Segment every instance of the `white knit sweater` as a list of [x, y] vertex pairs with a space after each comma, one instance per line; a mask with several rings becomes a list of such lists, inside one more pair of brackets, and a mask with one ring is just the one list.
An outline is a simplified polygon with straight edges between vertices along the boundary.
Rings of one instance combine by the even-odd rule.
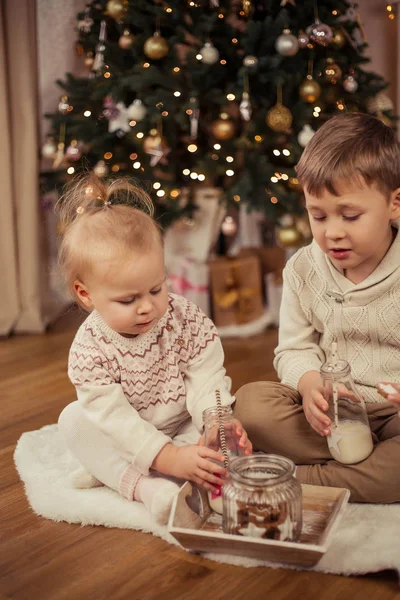
[[[318, 370], [329, 357], [332, 341], [336, 338], [339, 356], [350, 363], [354, 381], [360, 393], [364, 395], [366, 402], [373, 403], [386, 402], [374, 388], [379, 381], [400, 382], [400, 234], [398, 233], [385, 257], [371, 275], [356, 286], [337, 270], [315, 242], [297, 252], [288, 262], [284, 270], [283, 294], [280, 315], [279, 344], [275, 351], [274, 364], [281, 382], [297, 389], [299, 380], [307, 371]], [[397, 229], [400, 222], [395, 222]]]
[[134, 338], [123, 337], [108, 327], [96, 311], [92, 312], [79, 329], [70, 350], [68, 374], [76, 389], [78, 399], [88, 417], [114, 444], [127, 459], [143, 474], [147, 474], [154, 459], [161, 449], [177, 435], [190, 437], [190, 443], [197, 443], [203, 428], [202, 413], [205, 409], [216, 406], [215, 390], [220, 389], [222, 405], [231, 405], [235, 398], [230, 394], [231, 380], [225, 374], [223, 349], [216, 329], [213, 323], [197, 306], [178, 295], [170, 294], [168, 311], [151, 330]]

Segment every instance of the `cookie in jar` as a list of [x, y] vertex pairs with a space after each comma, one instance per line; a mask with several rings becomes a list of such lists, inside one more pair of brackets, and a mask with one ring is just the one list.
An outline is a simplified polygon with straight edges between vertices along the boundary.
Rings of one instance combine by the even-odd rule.
[[300, 483], [293, 476], [295, 465], [291, 460], [281, 456], [269, 454], [255, 454], [249, 457], [243, 456], [235, 458], [230, 461], [228, 469], [229, 477], [223, 488], [223, 532], [232, 534], [263, 539], [283, 541], [298, 541], [302, 528], [302, 492]]

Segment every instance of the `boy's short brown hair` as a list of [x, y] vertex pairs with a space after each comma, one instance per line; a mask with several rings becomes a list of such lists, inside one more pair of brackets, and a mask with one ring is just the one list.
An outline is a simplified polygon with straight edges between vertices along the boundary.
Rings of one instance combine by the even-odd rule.
[[337, 196], [336, 182], [362, 178], [369, 186], [374, 184], [389, 194], [400, 186], [400, 146], [397, 140], [395, 132], [378, 119], [370, 115], [359, 113], [348, 113], [330, 118], [316, 133], [307, 145], [296, 168], [298, 181], [310, 194], [319, 197], [325, 190]]

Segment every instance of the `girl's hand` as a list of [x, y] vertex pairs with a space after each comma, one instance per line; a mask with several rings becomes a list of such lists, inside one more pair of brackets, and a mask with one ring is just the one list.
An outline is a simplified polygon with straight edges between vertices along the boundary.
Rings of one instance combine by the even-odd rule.
[[[235, 428], [234, 435], [237, 437], [238, 441], [237, 445], [244, 455], [251, 455], [253, 448], [252, 444], [248, 438], [247, 433], [238, 419], [232, 419], [232, 420], [227, 427], [233, 426]], [[200, 438], [198, 442], [198, 446], [204, 446], [204, 432]]]
[[170, 474], [178, 478], [192, 481], [215, 493], [219, 493], [219, 486], [224, 483], [221, 479], [225, 478], [227, 474], [225, 467], [223, 466], [224, 456], [220, 453], [207, 447], [199, 445], [193, 445], [178, 447], [177, 446], [173, 469], [171, 470]]

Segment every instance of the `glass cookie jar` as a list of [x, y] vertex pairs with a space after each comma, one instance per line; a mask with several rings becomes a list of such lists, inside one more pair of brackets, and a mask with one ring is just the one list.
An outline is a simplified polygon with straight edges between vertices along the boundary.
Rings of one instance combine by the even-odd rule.
[[302, 528], [302, 492], [300, 483], [293, 476], [295, 466], [292, 461], [281, 456], [270, 454], [255, 454], [249, 457], [243, 456], [232, 459], [229, 464], [229, 478], [223, 488], [223, 529], [225, 533], [257, 538], [285, 541], [298, 541]]
[[373, 450], [373, 442], [364, 400], [360, 397], [354, 384], [349, 363], [341, 358], [336, 361], [324, 363], [321, 368], [321, 374], [323, 382], [324, 396], [329, 406], [327, 414], [331, 421], [331, 433], [327, 438], [328, 448], [333, 458], [343, 464], [354, 464], [365, 460]]
[[[219, 409], [215, 407], [210, 408], [203, 411], [204, 433], [204, 445], [218, 452], [222, 453], [223, 449], [226, 448], [228, 460], [239, 455], [241, 451], [238, 445], [238, 440], [235, 431], [235, 427], [232, 410], [230, 406], [224, 406]], [[208, 491], [208, 496], [210, 507], [217, 513], [222, 514], [223, 510], [222, 486], [219, 486], [217, 493]], [[224, 430], [224, 436], [223, 441], [221, 438], [221, 422]]]

